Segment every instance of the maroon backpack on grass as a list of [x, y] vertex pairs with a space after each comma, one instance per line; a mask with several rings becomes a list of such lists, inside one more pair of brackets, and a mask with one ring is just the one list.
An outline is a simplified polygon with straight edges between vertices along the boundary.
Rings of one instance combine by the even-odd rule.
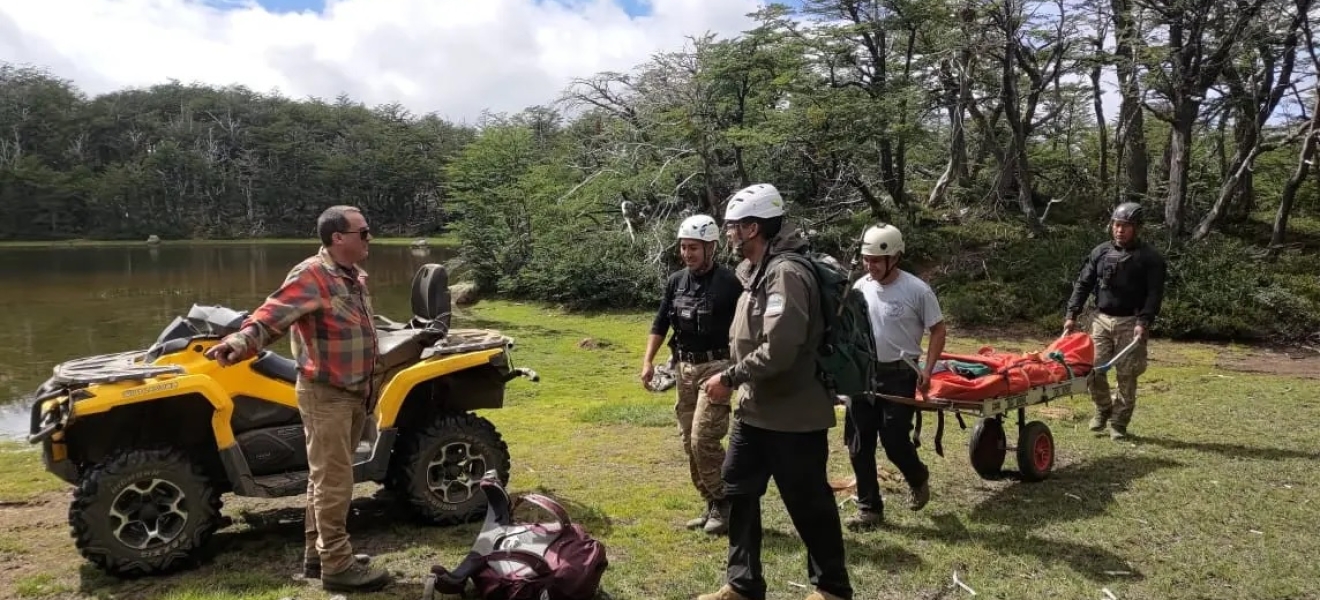
[[[451, 571], [440, 565], [433, 566], [425, 581], [423, 600], [434, 600], [434, 593], [462, 594], [469, 579], [483, 600], [588, 600], [596, 596], [602, 575], [608, 566], [604, 544], [590, 536], [582, 526], [572, 522], [566, 510], [551, 498], [537, 494], [525, 494], [513, 504], [494, 471], [489, 471], [479, 484], [489, 502], [485, 522], [471, 550], [462, 562]], [[554, 517], [554, 521], [533, 523], [515, 522], [511, 514], [525, 503], [539, 507]]]

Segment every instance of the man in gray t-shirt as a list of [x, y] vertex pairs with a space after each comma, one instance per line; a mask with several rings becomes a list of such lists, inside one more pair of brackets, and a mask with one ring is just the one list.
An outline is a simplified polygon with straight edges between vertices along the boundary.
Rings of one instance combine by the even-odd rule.
[[[914, 398], [928, 389], [933, 368], [944, 348], [946, 329], [938, 301], [932, 289], [921, 279], [897, 267], [904, 249], [901, 232], [893, 225], [883, 224], [868, 229], [863, 238], [861, 253], [868, 274], [856, 281], [853, 287], [861, 291], [866, 301], [877, 352], [879, 393]], [[857, 482], [858, 514], [845, 521], [849, 528], [862, 528], [881, 524], [884, 519], [876, 462], [877, 437], [889, 459], [900, 470], [911, 490], [910, 509], [919, 510], [929, 501], [929, 469], [922, 463], [910, 434], [914, 423], [915, 408], [877, 398], [855, 397], [848, 400], [845, 424], [845, 437]], [[930, 333], [929, 351], [923, 372], [919, 374], [903, 359], [909, 359], [915, 364], [921, 357], [921, 340], [928, 329]]]

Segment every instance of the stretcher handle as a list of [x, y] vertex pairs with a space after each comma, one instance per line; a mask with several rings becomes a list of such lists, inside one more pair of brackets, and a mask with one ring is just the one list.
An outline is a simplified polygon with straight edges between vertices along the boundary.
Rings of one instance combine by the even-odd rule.
[[1093, 370], [1103, 375], [1108, 372], [1120, 360], [1133, 349], [1142, 341], [1142, 337], [1135, 337], [1132, 341], [1107, 362], [1098, 366]]

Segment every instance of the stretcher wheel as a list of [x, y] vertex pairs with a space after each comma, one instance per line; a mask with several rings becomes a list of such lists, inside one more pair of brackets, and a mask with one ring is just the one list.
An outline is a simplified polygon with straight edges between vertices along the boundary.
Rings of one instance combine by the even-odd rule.
[[997, 418], [980, 418], [974, 427], [969, 442], [969, 460], [975, 471], [984, 479], [998, 479], [1002, 474], [1002, 469], [1006, 455], [1006, 440], [1001, 420]]
[[1040, 421], [1031, 421], [1021, 428], [1017, 448], [1017, 459], [1020, 472], [1024, 481], [1040, 481], [1048, 477], [1054, 466], [1055, 454], [1054, 442], [1051, 431], [1046, 424]]

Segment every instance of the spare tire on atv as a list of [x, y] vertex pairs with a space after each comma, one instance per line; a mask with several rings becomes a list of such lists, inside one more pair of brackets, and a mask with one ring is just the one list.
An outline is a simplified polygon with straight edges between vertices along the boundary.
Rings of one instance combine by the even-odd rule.
[[91, 467], [76, 488], [68, 516], [76, 546], [81, 555], [108, 573], [122, 577], [133, 577], [163, 574], [195, 566], [210, 537], [219, 527], [221, 502], [202, 470], [181, 450], [166, 448], [122, 451]]
[[497, 470], [502, 484], [508, 485], [510, 461], [507, 445], [490, 420], [468, 413], [439, 413], [428, 426], [404, 432], [399, 441], [398, 454], [390, 472], [391, 491], [406, 502], [423, 521], [437, 525], [448, 525], [470, 522], [485, 516], [486, 499], [479, 486], [484, 474], [491, 469]]

